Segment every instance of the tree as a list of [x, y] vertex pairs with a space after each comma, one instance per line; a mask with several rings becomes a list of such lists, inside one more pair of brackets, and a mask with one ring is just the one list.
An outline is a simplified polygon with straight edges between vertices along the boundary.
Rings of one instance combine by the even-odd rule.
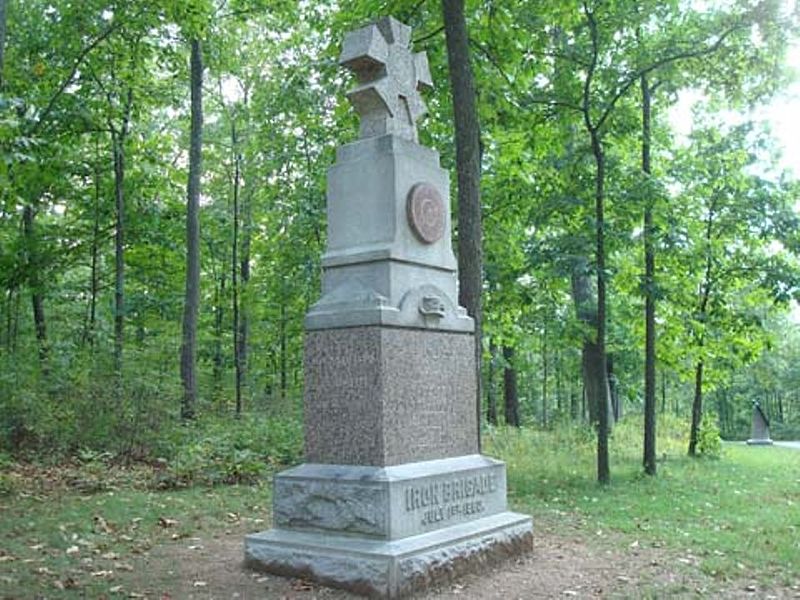
[[687, 218], [681, 251], [683, 265], [691, 264], [693, 285], [680, 284], [680, 289], [673, 292], [684, 309], [690, 351], [686, 356], [693, 364], [694, 393], [688, 454], [697, 455], [705, 387], [716, 385], [720, 377], [720, 367], [746, 364], [755, 360], [762, 350], [765, 339], [759, 309], [767, 298], [776, 303], [786, 302], [797, 292], [798, 273], [788, 253], [771, 250], [769, 245], [777, 241], [790, 245], [796, 221], [791, 206], [794, 196], [793, 187], [781, 181], [771, 181], [751, 171], [765, 147], [763, 138], [752, 134], [748, 123], [723, 132], [719, 126], [699, 129], [692, 134], [693, 144], [680, 155], [674, 171], [682, 190], [678, 198], [682, 203], [681, 210]]
[[197, 399], [196, 354], [197, 334], [197, 325], [200, 296], [200, 238], [199, 205], [202, 165], [202, 132], [203, 128], [202, 97], [203, 67], [201, 41], [194, 37], [191, 41], [191, 66], [190, 70], [191, 106], [191, 122], [189, 168], [187, 191], [186, 235], [186, 278], [181, 355], [180, 363], [183, 388], [183, 397], [181, 405], [181, 418], [186, 419], [194, 418]]
[[[482, 311], [481, 305], [482, 273], [480, 178], [480, 134], [473, 77], [470, 65], [469, 40], [467, 32], [463, 0], [442, 0], [442, 4], [454, 114], [457, 177], [458, 185], [458, 228], [459, 304], [465, 307], [475, 323], [476, 403], [477, 424], [481, 423], [481, 411]], [[480, 447], [480, 426], [478, 437]]]

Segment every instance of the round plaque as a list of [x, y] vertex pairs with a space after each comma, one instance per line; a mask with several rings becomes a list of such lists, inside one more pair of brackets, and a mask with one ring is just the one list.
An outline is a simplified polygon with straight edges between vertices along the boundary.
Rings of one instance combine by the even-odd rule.
[[418, 183], [412, 187], [408, 195], [407, 205], [408, 221], [416, 236], [424, 243], [431, 244], [439, 240], [444, 234], [445, 217], [444, 206], [441, 196], [436, 188], [428, 183]]

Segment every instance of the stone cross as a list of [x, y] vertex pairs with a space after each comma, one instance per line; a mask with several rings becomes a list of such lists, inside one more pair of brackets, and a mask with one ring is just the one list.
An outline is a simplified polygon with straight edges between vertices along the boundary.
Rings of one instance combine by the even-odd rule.
[[425, 52], [413, 53], [409, 48], [412, 29], [391, 17], [384, 17], [374, 23], [348, 33], [344, 41], [339, 63], [354, 72], [359, 84], [346, 95], [361, 117], [360, 138], [366, 138], [392, 134], [417, 142], [416, 121], [426, 113], [426, 106], [420, 94], [421, 89], [432, 88], [432, 80]]

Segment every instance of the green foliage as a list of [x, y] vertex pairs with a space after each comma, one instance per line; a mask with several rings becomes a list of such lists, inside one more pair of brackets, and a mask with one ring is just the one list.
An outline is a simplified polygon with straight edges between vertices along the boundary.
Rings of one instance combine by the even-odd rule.
[[296, 463], [302, 457], [302, 428], [299, 421], [285, 418], [266, 418], [256, 415], [250, 415], [237, 419], [226, 417], [206, 416], [186, 425], [177, 426], [169, 437], [169, 441], [162, 449], [168, 457], [166, 467], [156, 478], [155, 485], [159, 487], [182, 487], [196, 484], [209, 485], [255, 482], [275, 467]]
[[702, 418], [699, 430], [698, 437], [697, 451], [702, 456], [709, 458], [720, 458], [722, 451], [722, 442], [719, 429], [717, 416], [709, 412], [705, 412]]
[[[123, 381], [103, 370], [101, 364], [87, 370], [80, 368], [81, 355], [70, 357], [68, 351], [62, 350], [61, 359], [72, 358], [59, 365], [53, 360], [51, 375], [58, 378], [57, 385], [43, 378], [34, 364], [26, 366], [18, 365], [0, 373], [0, 389], [3, 399], [0, 406], [0, 449], [25, 457], [52, 460], [58, 460], [70, 455], [87, 457], [105, 452], [128, 459], [146, 459], [172, 421], [174, 413], [175, 384], [167, 373], [152, 371], [145, 377], [125, 377]], [[147, 365], [147, 356], [140, 356], [140, 365]]]
[[[541, 432], [530, 428], [496, 428], [486, 435], [485, 451], [507, 462], [510, 498], [514, 508], [533, 515], [538, 528], [562, 534], [566, 523], [575, 523], [575, 535], [589, 544], [596, 544], [599, 553], [611, 546], [626, 550], [637, 546], [646, 551], [659, 548], [694, 563], [716, 583], [740, 579], [745, 573], [768, 584], [795, 585], [800, 562], [797, 552], [797, 475], [800, 464], [799, 451], [770, 447], [749, 447], [742, 444], [726, 445], [722, 460], [697, 460], [686, 457], [687, 432], [684, 419], [658, 417], [658, 477], [644, 476], [641, 469], [641, 423], [629, 418], [616, 427], [611, 443], [612, 458], [616, 466], [611, 486], [599, 487], [594, 478], [594, 448], [580, 431]], [[726, 596], [709, 591], [707, 595]]]

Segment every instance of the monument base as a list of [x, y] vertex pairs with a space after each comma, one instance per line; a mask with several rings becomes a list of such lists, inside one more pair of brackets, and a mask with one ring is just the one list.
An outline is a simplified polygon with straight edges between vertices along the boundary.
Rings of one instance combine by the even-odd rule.
[[773, 440], [772, 440], [768, 438], [764, 439], [748, 439], [746, 442], [747, 445], [773, 445]]
[[374, 597], [397, 598], [449, 580], [477, 567], [528, 551], [532, 546], [532, 527], [530, 516], [509, 512], [504, 512], [423, 534], [391, 541], [345, 536], [334, 536], [327, 533], [293, 531], [276, 529], [247, 536], [245, 540], [245, 565], [251, 568], [280, 575], [308, 578], [323, 584]]
[[532, 522], [529, 516], [507, 511], [505, 463], [474, 453], [464, 456], [381, 467], [370, 466], [305, 463], [276, 475], [273, 492], [273, 521], [275, 529], [247, 536], [245, 540], [245, 561], [248, 566], [275, 574], [304, 577], [329, 585], [372, 596], [395, 598], [447, 580], [479, 565], [523, 552], [532, 547]]

